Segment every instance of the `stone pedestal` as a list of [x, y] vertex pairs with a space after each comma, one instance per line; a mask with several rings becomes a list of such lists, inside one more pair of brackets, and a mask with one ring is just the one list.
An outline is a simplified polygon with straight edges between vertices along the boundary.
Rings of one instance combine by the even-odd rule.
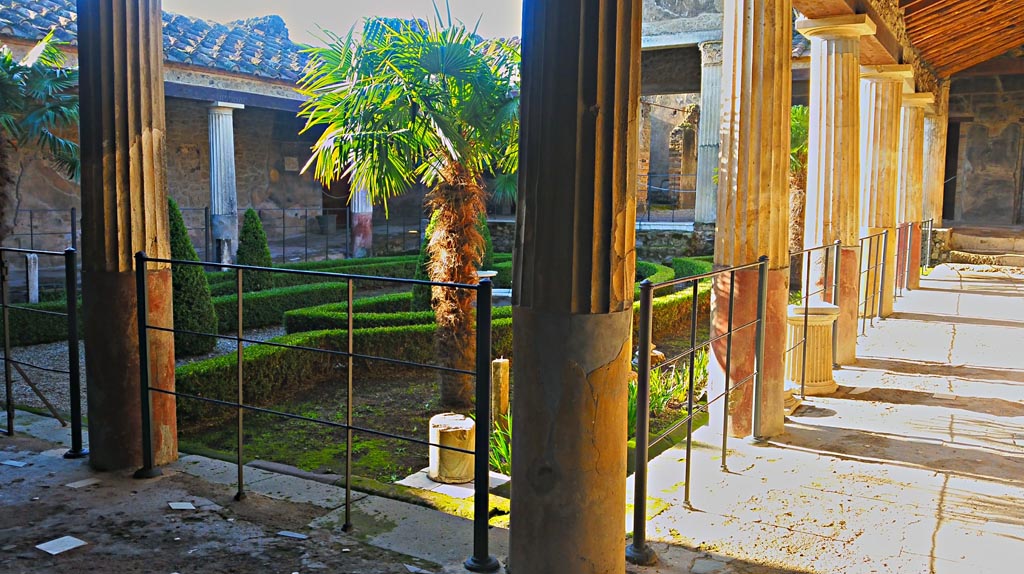
[[[166, 184], [164, 92], [160, 2], [156, 0], [79, 0], [77, 21], [80, 65], [83, 252], [82, 267], [90, 455], [90, 465], [103, 471], [141, 466], [139, 342], [136, 315], [136, 291], [133, 255], [139, 250], [158, 258], [170, 258]], [[157, 464], [165, 464], [178, 458], [174, 396], [152, 393], [154, 456]], [[173, 326], [171, 272], [165, 265], [148, 266], [149, 323], [162, 327]], [[167, 390], [174, 390], [174, 345], [171, 333], [150, 331], [151, 386]]]
[[623, 526], [625, 522], [627, 382], [630, 370], [633, 285], [635, 278], [636, 177], [640, 83], [641, 0], [548, 0], [524, 3], [521, 135], [513, 310], [515, 387], [512, 480], [516, 492], [512, 499], [509, 551], [512, 570], [524, 574], [625, 574]]
[[428, 478], [436, 482], [448, 484], [464, 484], [472, 481], [474, 477], [474, 456], [442, 447], [455, 448], [472, 451], [475, 445], [475, 422], [467, 416], [454, 413], [442, 413], [432, 417], [429, 422], [429, 451]]
[[[803, 382], [803, 396], [815, 396], [834, 394], [838, 387], [833, 378], [833, 327], [839, 316], [839, 307], [827, 303], [811, 302], [806, 308], [801, 305], [790, 305], [788, 315], [787, 348], [794, 349], [787, 355], [786, 368], [786, 381], [788, 387], [795, 387], [798, 394]], [[799, 344], [805, 337], [806, 326], [806, 340], [803, 346]]]
[[710, 41], [699, 44], [702, 62], [701, 79], [701, 109], [698, 132], [697, 170], [696, 181], [695, 222], [702, 224], [712, 224], [716, 221], [718, 185], [715, 181], [715, 173], [719, 163], [721, 111], [722, 49], [721, 41]]
[[907, 82], [913, 80], [913, 69], [909, 64], [862, 67], [861, 96], [861, 223], [870, 235], [886, 229], [889, 233], [888, 249], [885, 255], [886, 265], [885, 282], [881, 290], [882, 316], [887, 317], [893, 313], [896, 280], [895, 265], [896, 258], [898, 177], [900, 142], [902, 96]]
[[208, 110], [210, 157], [210, 199], [212, 227], [212, 235], [217, 263], [233, 263], [238, 244], [238, 223], [237, 190], [233, 128], [233, 112], [237, 109], [243, 109], [244, 105], [225, 102], [215, 102]]
[[[805, 219], [804, 248], [811, 248], [840, 241], [846, 250], [858, 251], [860, 226], [860, 51], [861, 37], [875, 33], [876, 25], [868, 16], [862, 14], [813, 20], [798, 20], [796, 29], [811, 40], [811, 51], [808, 173]], [[841, 326], [839, 333], [841, 352], [836, 354], [841, 364], [851, 364], [856, 358], [858, 287], [857, 257], [846, 255], [840, 267], [840, 297], [838, 301], [843, 310], [839, 319]], [[833, 269], [823, 269], [824, 260], [812, 253], [811, 276], [805, 279], [809, 285], [819, 288], [824, 284], [832, 284]]]
[[[766, 255], [769, 259], [767, 309], [760, 428], [753, 428], [753, 384], [745, 384], [737, 389], [729, 406], [729, 431], [735, 435], [768, 438], [784, 431], [783, 398], [784, 335], [789, 273], [788, 232], [789, 226], [789, 119], [791, 100], [792, 13], [790, 0], [725, 0], [723, 9], [722, 104], [715, 266], [721, 268], [751, 263]], [[721, 345], [714, 346], [709, 366], [709, 391], [713, 397], [724, 391], [726, 362], [732, 372], [732, 385], [754, 371], [753, 333], [733, 339], [731, 360]], [[755, 317], [757, 271], [737, 272], [734, 326]], [[712, 337], [723, 334], [728, 327], [730, 277], [718, 276], [712, 296]], [[722, 429], [723, 403], [711, 406], [712, 428]]]
[[917, 290], [920, 286], [920, 262], [921, 256], [920, 241], [921, 223], [923, 216], [924, 145], [925, 117], [926, 110], [934, 104], [934, 97], [931, 93], [904, 94], [902, 108], [901, 150], [899, 177], [899, 218], [901, 222], [913, 223], [907, 241], [908, 257], [902, 262], [906, 267], [906, 288]]

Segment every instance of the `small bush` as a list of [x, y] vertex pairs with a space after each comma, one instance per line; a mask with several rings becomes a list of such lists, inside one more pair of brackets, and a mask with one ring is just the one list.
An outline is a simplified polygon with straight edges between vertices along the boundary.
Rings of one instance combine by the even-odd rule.
[[[236, 255], [236, 264], [263, 267], [272, 267], [272, 260], [266, 235], [259, 217], [256, 211], [250, 208], [245, 212]], [[264, 272], [248, 271], [243, 273], [243, 288], [246, 292], [267, 290], [274, 286], [274, 275]]]
[[[201, 266], [187, 265], [172, 265], [173, 302], [174, 328], [203, 333], [216, 333], [218, 324], [205, 272]], [[190, 239], [180, 211], [175, 201], [169, 198], [169, 213], [171, 252], [171, 259], [191, 261], [200, 261]], [[205, 354], [213, 350], [216, 345], [216, 338], [209, 336], [200, 336], [175, 332], [174, 337], [176, 355], [184, 356]]]

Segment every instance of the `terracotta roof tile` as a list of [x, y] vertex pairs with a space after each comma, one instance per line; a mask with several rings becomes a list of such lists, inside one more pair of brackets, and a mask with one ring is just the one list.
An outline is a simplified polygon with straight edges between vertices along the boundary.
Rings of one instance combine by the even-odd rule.
[[[275, 15], [239, 20], [224, 24], [172, 13], [164, 12], [163, 21], [165, 61], [175, 63], [193, 65], [289, 82], [294, 82], [300, 77], [307, 58], [301, 52], [302, 46], [291, 41], [284, 20]], [[39, 40], [52, 29], [56, 28], [55, 38], [77, 46], [76, 0], [0, 0], [0, 34], [27, 40]]]

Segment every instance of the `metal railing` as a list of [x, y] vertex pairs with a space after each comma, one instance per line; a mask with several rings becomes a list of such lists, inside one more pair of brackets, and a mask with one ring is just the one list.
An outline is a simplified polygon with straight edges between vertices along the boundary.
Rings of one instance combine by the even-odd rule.
[[[753, 428], [756, 435], [760, 426], [760, 400], [763, 372], [768, 259], [765, 255], [757, 262], [655, 284], [645, 279], [640, 286], [639, 337], [634, 480], [633, 540], [626, 550], [627, 559], [634, 564], [651, 564], [655, 554], [647, 543], [646, 529], [647, 473], [649, 450], [684, 425], [686, 429], [684, 496], [684, 504], [690, 505], [693, 422], [695, 415], [707, 412], [712, 404], [722, 400], [723, 426], [721, 451], [723, 471], [727, 471], [727, 458], [730, 393], [753, 381]], [[652, 440], [650, 436], [650, 416], [651, 348], [654, 316], [653, 309], [654, 294], [658, 289], [691, 289], [692, 297], [689, 346], [686, 350], [666, 360], [660, 366], [673, 365], [682, 361], [688, 361], [689, 373], [687, 382], [686, 416]], [[703, 281], [713, 281], [727, 276], [729, 283], [729, 308], [726, 332], [711, 335], [703, 343], [697, 344], [698, 286]], [[705, 404], [695, 405], [695, 363], [697, 351], [704, 349], [709, 350], [724, 340], [725, 369], [724, 391], [716, 397], [708, 397]], [[736, 273], [741, 272], [758, 271], [758, 293], [756, 317], [738, 326], [734, 325]], [[755, 330], [755, 349], [753, 371], [741, 380], [732, 382], [733, 335], [751, 328]]]
[[[790, 266], [798, 257], [801, 261], [797, 264], [802, 268], [802, 289], [798, 292], [800, 299], [800, 305], [803, 309], [803, 330], [801, 339], [792, 343], [785, 351], [787, 365], [791, 354], [800, 349], [800, 397], [806, 398], [805, 392], [807, 364], [807, 343], [809, 328], [809, 311], [811, 298], [819, 296], [821, 300], [839, 306], [839, 295], [841, 263], [841, 240], [833, 243], [814, 247], [790, 253]], [[836, 361], [837, 321], [833, 326], [833, 365]], [[821, 285], [816, 290], [810, 291], [811, 286]], [[817, 264], [813, 265], [815, 257], [820, 258]]]
[[[637, 221], [672, 223], [693, 221], [696, 198], [696, 174], [648, 174], [638, 177], [638, 189], [646, 190], [645, 197], [641, 197], [638, 202]], [[669, 196], [673, 199], [667, 203], [652, 201], [654, 195], [665, 195]], [[658, 179], [669, 182], [661, 186], [652, 184], [652, 179]], [[664, 207], [660, 209], [652, 208], [657, 203]]]
[[[266, 208], [257, 210], [273, 250], [281, 250], [274, 259], [283, 262], [299, 260], [309, 261], [311, 257], [330, 259], [333, 252], [349, 258], [352, 254], [352, 226], [351, 215], [347, 208]], [[423, 232], [423, 217], [403, 217], [398, 222], [387, 217], [379, 227], [383, 226], [383, 241], [374, 233], [373, 255], [384, 256], [419, 250]]]
[[859, 238], [860, 250], [860, 279], [861, 287], [859, 307], [861, 322], [861, 335], [866, 334], [866, 330], [869, 325], [873, 327], [875, 318], [881, 319], [883, 302], [882, 293], [883, 286], [886, 282], [887, 267], [886, 254], [888, 250], [889, 232], [886, 230]]
[[[46, 243], [47, 238], [59, 237], [67, 240], [59, 243], [77, 250], [79, 221], [77, 208], [72, 207], [68, 209], [18, 209], [15, 214], [15, 222], [12, 232], [5, 238], [9, 241], [14, 239], [20, 243], [27, 241], [28, 247], [19, 244], [19, 248], [24, 248], [35, 251], [37, 242]], [[61, 218], [61, 224], [54, 228], [46, 216]], [[68, 223], [64, 224], [62, 216], [66, 214]]]
[[[78, 323], [78, 297], [77, 252], [70, 248], [63, 252], [6, 248], [0, 248], [0, 309], [2, 309], [4, 378], [7, 422], [6, 435], [14, 436], [15, 406], [13, 391], [13, 371], [16, 371], [54, 417], [64, 426], [69, 425], [45, 395], [31, 379], [25, 369], [68, 375], [69, 383], [69, 401], [72, 447], [64, 454], [65, 458], [82, 458], [89, 453], [83, 446], [79, 346]], [[6, 255], [11, 253], [63, 258], [65, 273], [66, 307], [64, 312], [41, 309], [11, 304], [9, 296], [10, 281]], [[15, 359], [12, 355], [11, 335], [13, 326], [10, 317], [11, 311], [66, 318], [68, 338], [68, 369], [57, 369]]]
[[901, 298], [908, 287], [911, 263], [911, 247], [913, 243], [914, 222], [907, 222], [899, 224], [896, 231], [897, 235], [896, 243], [895, 296]]
[[922, 260], [921, 265], [923, 270], [931, 266], [932, 246], [934, 227], [934, 219], [929, 219], [922, 222]]
[[[467, 569], [476, 572], [495, 572], [501, 566], [488, 550], [489, 493], [489, 456], [491, 427], [490, 372], [492, 325], [492, 284], [488, 278], [475, 285], [353, 275], [337, 273], [219, 264], [221, 268], [236, 272], [237, 322], [235, 335], [204, 333], [149, 324], [147, 270], [150, 264], [177, 266], [206, 266], [204, 262], [151, 258], [140, 252], [135, 255], [139, 344], [143, 466], [136, 474], [136, 478], [149, 478], [161, 474], [154, 461], [151, 399], [156, 394], [221, 406], [235, 411], [237, 422], [237, 500], [244, 498], [244, 412], [259, 413], [286, 420], [301, 421], [345, 431], [345, 531], [352, 530], [352, 459], [354, 434], [360, 433], [458, 452], [474, 456], [474, 476], [473, 555], [464, 563]], [[356, 281], [369, 281], [408, 286], [423, 285], [438, 288], [474, 291], [477, 297], [475, 371], [359, 353], [354, 350], [354, 289]], [[353, 359], [475, 377], [475, 419], [478, 425], [473, 451], [357, 425], [353, 423], [354, 382]], [[334, 350], [247, 339], [243, 336], [244, 312], [243, 274], [252, 272], [300, 275], [313, 279], [326, 277], [347, 285], [346, 313], [347, 317], [345, 350]], [[346, 406], [343, 422], [287, 412], [246, 403], [244, 397], [246, 374], [243, 344], [261, 345], [326, 355], [340, 360], [346, 374], [345, 384]], [[163, 388], [152, 377], [150, 362], [150, 331], [208, 337], [236, 342], [236, 398], [230, 400], [174, 391]]]

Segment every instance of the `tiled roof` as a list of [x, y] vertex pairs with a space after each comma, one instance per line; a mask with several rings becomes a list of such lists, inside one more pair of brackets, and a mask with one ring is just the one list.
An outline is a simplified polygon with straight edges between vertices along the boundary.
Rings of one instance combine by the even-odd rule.
[[[284, 20], [275, 15], [236, 21], [226, 24], [163, 12], [163, 42], [166, 62], [191, 65], [271, 79], [293, 82], [300, 77], [306, 61], [305, 55], [300, 52], [301, 46], [291, 41]], [[77, 45], [76, 0], [0, 0], [0, 34], [28, 40], [38, 40], [52, 29], [56, 29], [55, 38], [73, 45]]]

